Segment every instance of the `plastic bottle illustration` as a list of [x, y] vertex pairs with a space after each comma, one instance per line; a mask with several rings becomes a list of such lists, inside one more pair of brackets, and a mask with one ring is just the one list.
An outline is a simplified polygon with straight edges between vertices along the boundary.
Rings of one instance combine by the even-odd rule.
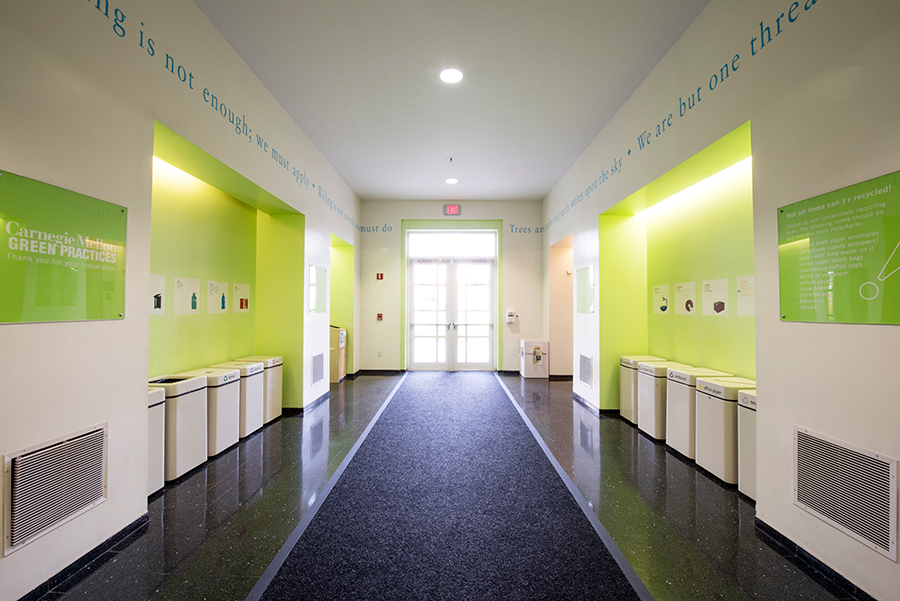
[[196, 293], [192, 293], [191, 302], [191, 309], [196, 311], [197, 307], [197, 298]]
[[[900, 240], [894, 249], [882, 268], [877, 277], [878, 282], [883, 282], [890, 277], [900, 271], [900, 264], [887, 274], [885, 273], [900, 248]], [[880, 288], [876, 282], [866, 282], [861, 285], [859, 291], [861, 297], [866, 300], [874, 300], [880, 294]]]
[[224, 310], [226, 309], [226, 300], [225, 295], [223, 292], [221, 299], [221, 309]]

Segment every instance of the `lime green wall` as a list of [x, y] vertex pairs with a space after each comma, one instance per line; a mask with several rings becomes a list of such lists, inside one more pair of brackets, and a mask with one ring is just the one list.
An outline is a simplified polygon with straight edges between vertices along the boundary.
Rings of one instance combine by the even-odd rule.
[[648, 306], [645, 294], [647, 279], [647, 234], [645, 220], [639, 216], [599, 215], [599, 272], [596, 279], [598, 288], [599, 358], [599, 368], [598, 375], [600, 384], [599, 409], [619, 409], [619, 356], [627, 354], [646, 354], [648, 341], [647, 316]]
[[347, 362], [346, 369], [348, 374], [355, 373], [353, 358], [355, 344], [354, 329], [354, 294], [355, 248], [332, 233], [331, 238], [331, 255], [330, 268], [331, 272], [330, 319], [330, 324], [345, 328], [347, 332]]
[[254, 354], [270, 354], [283, 356], [284, 364], [283, 407], [298, 408], [303, 407], [303, 356], [305, 236], [305, 218], [303, 214], [289, 215], [270, 215], [259, 212], [258, 217], [256, 260], [257, 280], [256, 342]]
[[[166, 314], [150, 316], [149, 336], [149, 376], [188, 370], [250, 354], [254, 349], [254, 284], [256, 280], [256, 242], [257, 210], [196, 179], [165, 164], [156, 163], [154, 167], [151, 222], [151, 273], [166, 275]], [[227, 298], [229, 313], [207, 315], [205, 288], [207, 280], [251, 285], [251, 312], [246, 314], [231, 313], [231, 298]], [[172, 314], [174, 276], [201, 279], [200, 314], [182, 315]]]
[[[305, 216], [161, 124], [154, 124], [154, 170], [151, 227], [151, 273], [167, 275], [167, 313], [150, 317], [149, 371], [151, 376], [196, 368], [252, 354], [282, 355], [284, 359], [283, 406], [302, 407], [303, 357]], [[250, 285], [250, 313], [234, 314], [228, 297], [228, 314], [205, 314], [205, 296], [201, 294], [199, 315], [172, 315], [173, 276], [203, 279]]]
[[[696, 315], [679, 315], [668, 313], [674, 310], [674, 299], [670, 298], [670, 309], [664, 314], [648, 313], [648, 350], [652, 354], [692, 365], [718, 369], [746, 377], [755, 378], [755, 318], [737, 316], [736, 277], [754, 275], [751, 179], [749, 165], [740, 171], [712, 188], [681, 195], [677, 198], [654, 207], [647, 215], [647, 284], [645, 298], [650, 299], [652, 285], [669, 284], [673, 298], [675, 283], [696, 282]], [[702, 315], [702, 280], [729, 278], [728, 315]]]
[[[755, 275], [752, 221], [752, 177], [748, 161], [743, 168], [735, 166], [751, 156], [751, 123], [747, 122], [661, 177], [642, 188], [598, 217], [599, 255], [598, 293], [600, 409], [619, 409], [618, 357], [628, 354], [652, 354], [688, 364], [719, 369], [754, 379], [755, 375], [755, 317], [737, 317], [735, 277]], [[696, 286], [696, 315], [652, 314], [652, 286], [668, 284], [673, 297], [676, 284], [694, 281]], [[729, 278], [729, 316], [702, 316], [702, 280]]]
[[452, 221], [438, 220], [401, 220], [401, 296], [403, 300], [401, 323], [401, 364], [405, 370], [407, 366], [406, 349], [408, 340], [407, 317], [407, 274], [408, 260], [406, 250], [406, 231], [411, 230], [493, 230], [497, 231], [498, 250], [497, 263], [497, 299], [496, 318], [498, 326], [495, 330], [497, 337], [495, 352], [498, 370], [503, 370], [503, 328], [499, 326], [502, 321], [503, 312], [503, 224], [502, 220], [456, 220]]

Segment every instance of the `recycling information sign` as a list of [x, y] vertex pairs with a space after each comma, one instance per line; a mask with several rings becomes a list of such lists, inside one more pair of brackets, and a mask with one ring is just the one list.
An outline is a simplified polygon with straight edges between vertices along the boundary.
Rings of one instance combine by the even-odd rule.
[[850, 323], [867, 324], [900, 324], [900, 185], [899, 171], [783, 207], [778, 210], [780, 304], [782, 321]]

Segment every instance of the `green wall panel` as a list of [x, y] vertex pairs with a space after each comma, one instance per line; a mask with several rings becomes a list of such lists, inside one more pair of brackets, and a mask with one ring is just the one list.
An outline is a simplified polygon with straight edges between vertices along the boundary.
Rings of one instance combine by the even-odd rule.
[[[694, 282], [696, 291], [693, 315], [678, 315], [672, 297], [665, 313], [654, 313], [652, 304], [648, 313], [648, 352], [690, 365], [719, 369], [745, 377], [755, 378], [755, 316], [738, 316], [736, 278], [754, 275], [751, 168], [748, 162], [719, 176], [714, 184], [697, 186], [686, 193], [659, 205], [647, 212], [647, 284], [645, 296], [650, 303], [653, 286], [667, 284], [673, 298], [676, 284]], [[703, 281], [728, 278], [727, 314], [705, 315], [702, 300]]]
[[304, 265], [305, 216], [301, 214], [289, 215], [269, 215], [259, 212], [257, 222], [257, 286], [256, 341], [254, 354], [283, 355], [284, 368], [283, 406], [291, 408], [303, 407], [303, 381]]
[[604, 410], [619, 409], [619, 359], [621, 355], [646, 354], [648, 342], [647, 317], [648, 304], [645, 294], [647, 282], [647, 236], [645, 220], [641, 217], [628, 217], [616, 215], [599, 215], [599, 230], [598, 315], [600, 343], [598, 376], [600, 384], [599, 407]]
[[354, 373], [353, 350], [355, 346], [354, 324], [354, 294], [355, 248], [332, 233], [331, 238], [331, 256], [330, 267], [331, 273], [330, 324], [347, 329], [347, 360], [346, 370], [348, 374]]
[[[151, 222], [151, 273], [166, 277], [165, 314], [150, 316], [149, 376], [193, 369], [251, 354], [254, 344], [254, 285], [256, 281], [256, 232], [257, 210], [229, 196], [217, 189], [157, 160], [154, 165]], [[227, 314], [207, 314], [205, 288], [207, 280], [251, 285], [250, 313], [233, 313], [229, 297]], [[201, 293], [198, 298], [200, 314], [175, 315], [173, 311], [174, 277], [201, 279]]]

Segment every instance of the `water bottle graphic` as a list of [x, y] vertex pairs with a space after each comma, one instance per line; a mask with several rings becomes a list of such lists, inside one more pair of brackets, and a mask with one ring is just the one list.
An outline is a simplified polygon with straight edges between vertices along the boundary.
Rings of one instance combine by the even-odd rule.
[[197, 298], [196, 293], [192, 293], [191, 302], [191, 309], [196, 311], [197, 307]]
[[226, 309], [226, 300], [225, 295], [223, 292], [221, 299], [221, 309], [224, 310]]
[[[900, 265], [896, 266], [893, 270], [886, 274], [885, 273], [888, 268], [891, 264], [900, 246], [899, 240], [894, 249], [882, 268], [877, 277], [878, 282], [883, 282], [895, 274], [900, 270]], [[861, 297], [866, 300], [874, 300], [880, 294], [880, 289], [877, 283], [873, 282], [866, 282], [861, 285], [859, 291]], [[900, 255], [897, 259], [900, 260]]]

